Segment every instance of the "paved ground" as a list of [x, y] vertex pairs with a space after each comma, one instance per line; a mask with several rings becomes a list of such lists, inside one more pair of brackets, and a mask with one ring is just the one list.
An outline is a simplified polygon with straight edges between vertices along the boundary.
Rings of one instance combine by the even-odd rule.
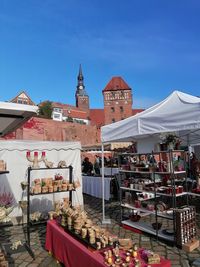
[[[182, 266], [185, 267], [192, 266], [192, 262], [197, 258], [200, 258], [200, 248], [196, 249], [191, 253], [187, 253], [175, 247], [168, 246], [148, 236], [140, 235], [124, 229], [120, 225], [120, 216], [119, 203], [115, 201], [111, 203], [106, 201], [106, 216], [110, 217], [112, 223], [104, 226], [108, 230], [117, 235], [121, 237], [130, 237], [137, 243], [139, 247], [144, 247], [150, 249], [171, 260], [172, 264], [172, 267], [178, 267]], [[59, 266], [54, 258], [46, 252], [44, 248], [45, 238], [45, 226], [40, 226], [33, 228], [31, 235], [31, 247], [37, 257], [34, 261], [27, 251], [22, 252], [11, 255], [8, 259], [11, 267], [13, 266], [26, 267], [24, 266], [33, 267], [50, 267]], [[101, 205], [102, 203], [101, 199], [94, 198], [86, 195], [84, 195], [85, 208], [88, 213], [91, 217], [97, 224], [101, 224], [102, 216], [102, 209]], [[24, 240], [25, 232], [22, 226], [17, 226], [1, 229], [0, 230], [0, 245], [4, 242], [18, 240]], [[200, 229], [200, 218], [198, 218], [198, 229]], [[198, 235], [200, 236], [200, 231], [198, 231]]]

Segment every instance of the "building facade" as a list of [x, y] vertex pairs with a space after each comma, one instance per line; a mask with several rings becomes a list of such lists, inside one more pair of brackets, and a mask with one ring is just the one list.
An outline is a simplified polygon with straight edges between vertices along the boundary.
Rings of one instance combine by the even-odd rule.
[[80, 65], [78, 77], [77, 78], [78, 82], [75, 96], [76, 100], [76, 107], [87, 112], [89, 116], [89, 97], [87, 93], [86, 92], [84, 82], [84, 77], [83, 77], [81, 65]]
[[113, 77], [102, 91], [104, 99], [104, 124], [108, 124], [116, 122], [132, 116], [132, 90], [127, 84], [121, 77]]
[[53, 111], [52, 114], [52, 119], [58, 121], [77, 122], [77, 123], [89, 125], [90, 124], [90, 120], [89, 116], [90, 112], [89, 103], [89, 97], [85, 89], [83, 73], [82, 75], [82, 68], [80, 64], [77, 80], [77, 84], [75, 96], [76, 102], [76, 106], [74, 106], [66, 104], [54, 102], [52, 102]]
[[35, 105], [35, 104], [28, 95], [25, 91], [21, 91], [18, 95], [9, 101], [9, 102], [21, 104], [31, 105]]
[[[141, 109], [132, 109], [132, 90], [128, 84], [119, 76], [110, 78], [111, 79], [102, 91], [104, 103], [104, 109], [91, 109], [89, 105], [89, 96], [86, 91], [84, 83], [84, 79], [81, 66], [80, 65], [77, 80], [75, 96], [76, 105], [75, 106], [67, 104], [55, 102], [51, 102], [52, 106], [52, 120], [39, 118], [32, 118], [15, 132], [7, 136], [6, 139], [24, 139], [64, 141], [79, 141], [84, 145], [93, 145], [100, 142], [100, 130], [101, 126], [119, 121], [125, 119], [144, 110]], [[30, 104], [34, 104], [28, 95], [23, 91], [11, 101], [15, 103]]]

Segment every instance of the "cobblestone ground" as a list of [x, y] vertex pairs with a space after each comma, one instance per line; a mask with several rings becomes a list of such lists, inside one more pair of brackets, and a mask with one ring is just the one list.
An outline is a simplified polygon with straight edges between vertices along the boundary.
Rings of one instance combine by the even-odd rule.
[[[102, 221], [102, 200], [86, 195], [84, 195], [84, 200], [85, 208], [89, 215], [95, 222], [114, 234], [115, 234], [122, 238], [130, 237], [137, 243], [139, 247], [144, 247], [150, 249], [171, 260], [172, 264], [172, 267], [187, 267], [192, 266], [192, 263], [195, 259], [200, 258], [200, 248], [197, 249], [190, 253], [187, 253], [175, 247], [169, 246], [148, 236], [138, 234], [128, 230], [126, 230], [120, 226], [120, 214], [119, 203], [115, 201], [110, 202], [106, 202], [106, 217], [111, 218], [111, 224], [101, 225]], [[7, 258], [9, 261], [9, 266], [30, 267], [48, 267], [61, 266], [50, 254], [44, 249], [45, 239], [45, 225], [32, 228], [31, 239], [31, 247], [35, 255], [35, 259], [34, 261], [26, 250], [22, 252], [13, 254]], [[25, 240], [25, 229], [21, 226], [16, 226], [0, 229], [0, 244], [7, 242], [12, 242], [16, 240]], [[197, 218], [198, 232], [198, 236], [200, 236], [200, 218]], [[165, 224], [164, 220], [162, 223]]]

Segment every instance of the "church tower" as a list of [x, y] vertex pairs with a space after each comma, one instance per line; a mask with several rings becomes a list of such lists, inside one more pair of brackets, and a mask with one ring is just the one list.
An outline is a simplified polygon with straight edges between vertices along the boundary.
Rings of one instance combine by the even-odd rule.
[[120, 77], [113, 77], [106, 86], [103, 91], [104, 103], [104, 108], [105, 124], [108, 124], [116, 122], [132, 116], [132, 90], [126, 82]]
[[76, 107], [80, 108], [81, 109], [89, 112], [89, 97], [85, 90], [84, 81], [84, 77], [83, 77], [81, 65], [80, 65], [79, 69], [79, 73], [77, 78], [78, 82], [75, 96], [76, 98]]

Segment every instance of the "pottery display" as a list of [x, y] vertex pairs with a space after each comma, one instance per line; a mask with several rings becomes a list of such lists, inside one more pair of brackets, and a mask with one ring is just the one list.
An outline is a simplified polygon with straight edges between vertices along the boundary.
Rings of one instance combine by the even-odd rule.
[[11, 220], [8, 215], [13, 211], [14, 207], [7, 207], [9, 208], [4, 207], [0, 207], [0, 223], [5, 223], [11, 221]]

